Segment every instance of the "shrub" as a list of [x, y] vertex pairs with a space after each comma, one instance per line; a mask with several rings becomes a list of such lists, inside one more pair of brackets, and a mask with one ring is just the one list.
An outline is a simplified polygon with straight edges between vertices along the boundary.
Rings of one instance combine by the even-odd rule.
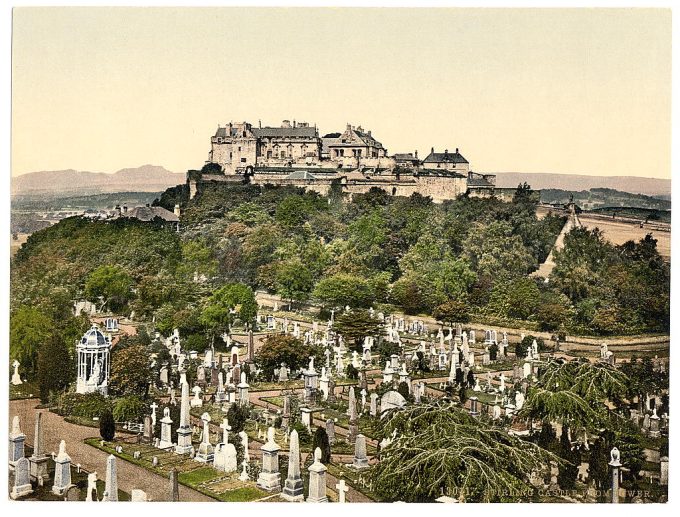
[[325, 464], [330, 463], [331, 459], [331, 448], [328, 436], [324, 428], [318, 426], [313, 437], [312, 447], [312, 451], [315, 451], [317, 447], [321, 449], [321, 462]]
[[115, 424], [112, 412], [107, 409], [100, 414], [99, 427], [100, 431], [100, 435], [104, 441], [112, 441], [115, 435]]
[[138, 396], [134, 395], [118, 398], [114, 404], [113, 415], [115, 420], [120, 422], [125, 421], [139, 422], [142, 421], [146, 412], [146, 402]]
[[239, 404], [232, 404], [229, 408], [227, 413], [227, 417], [233, 433], [238, 433], [244, 430], [245, 424], [249, 416], [250, 412], [248, 406], [243, 406]]

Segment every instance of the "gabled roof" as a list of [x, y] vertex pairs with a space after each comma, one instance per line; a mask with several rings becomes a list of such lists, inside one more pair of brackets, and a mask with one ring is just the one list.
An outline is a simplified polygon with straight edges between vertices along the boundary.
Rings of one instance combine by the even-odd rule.
[[447, 151], [443, 153], [435, 153], [433, 149], [430, 154], [422, 162], [447, 163], [469, 163], [458, 151], [451, 153]]
[[252, 128], [252, 132], [256, 138], [280, 138], [285, 137], [308, 138], [315, 138], [318, 136], [316, 128], [312, 127], [265, 127], [263, 128]]
[[395, 160], [404, 161], [419, 161], [419, 159], [414, 156], [413, 153], [396, 153], [392, 156]]
[[136, 207], [130, 210], [124, 215], [127, 217], [131, 217], [136, 218], [142, 221], [153, 221], [154, 218], [159, 217], [164, 220], [170, 222], [179, 222], [179, 219], [176, 214], [162, 207], [154, 206], [139, 206], [141, 207]]

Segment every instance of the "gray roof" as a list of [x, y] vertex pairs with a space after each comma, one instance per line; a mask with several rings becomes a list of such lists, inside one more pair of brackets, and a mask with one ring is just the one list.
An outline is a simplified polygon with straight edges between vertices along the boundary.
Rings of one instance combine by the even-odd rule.
[[439, 153], [431, 152], [422, 162], [448, 163], [470, 163], [458, 152], [452, 152]]
[[136, 207], [127, 212], [126, 216], [136, 218], [142, 221], [152, 221], [154, 218], [159, 217], [165, 221], [172, 222], [179, 222], [179, 219], [176, 214], [162, 207], [154, 206], [139, 206], [141, 207]]
[[417, 159], [412, 153], [396, 153], [392, 156], [395, 160], [408, 161], [418, 161], [418, 157]]
[[104, 347], [109, 345], [108, 341], [102, 332], [98, 329], [97, 325], [93, 325], [83, 336], [80, 341], [80, 344], [87, 347]]
[[312, 127], [265, 127], [263, 128], [252, 128], [252, 132], [256, 138], [272, 138], [270, 137], [279, 138], [285, 137], [308, 138], [315, 138], [318, 136], [316, 128]]
[[468, 179], [468, 186], [471, 187], [494, 187], [494, 185], [487, 180], [483, 178], [479, 178], [471, 177], [469, 178]]

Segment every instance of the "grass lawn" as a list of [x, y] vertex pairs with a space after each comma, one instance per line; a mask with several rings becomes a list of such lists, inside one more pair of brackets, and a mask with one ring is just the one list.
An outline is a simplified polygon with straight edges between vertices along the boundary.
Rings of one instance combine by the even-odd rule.
[[[239, 472], [227, 473], [219, 471], [208, 465], [197, 462], [184, 455], [177, 455], [170, 451], [159, 450], [147, 444], [122, 443], [123, 452], [119, 453], [115, 452], [115, 443], [105, 442], [103, 446], [97, 438], [85, 439], [85, 443], [123, 459], [164, 477], [168, 477], [170, 471], [174, 468], [179, 471], [178, 481], [183, 485], [191, 488], [220, 501], [235, 502], [244, 502], [262, 499], [271, 494], [257, 488], [254, 481], [241, 482], [238, 478]], [[151, 460], [155, 455], [158, 459], [158, 465], [154, 467]], [[140, 452], [141, 457], [137, 459], [133, 458], [135, 452]]]
[[9, 390], [10, 400], [19, 400], [24, 399], [37, 398], [39, 394], [39, 390], [36, 381], [29, 381], [17, 386], [10, 383]]

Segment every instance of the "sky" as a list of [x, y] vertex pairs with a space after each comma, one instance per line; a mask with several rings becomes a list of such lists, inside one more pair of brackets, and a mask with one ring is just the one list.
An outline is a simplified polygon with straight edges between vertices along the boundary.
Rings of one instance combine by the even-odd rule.
[[22, 7], [14, 9], [12, 49], [12, 175], [42, 170], [72, 169], [105, 172], [147, 164], [161, 165], [177, 173], [199, 167], [206, 161], [214, 129], [230, 121], [277, 126], [285, 119], [315, 123], [322, 134], [343, 130], [347, 122], [365, 128], [391, 152], [441, 151], [459, 149], [477, 172], [519, 171], [671, 178], [671, 9], [562, 9], [144, 8], [52, 8]]

